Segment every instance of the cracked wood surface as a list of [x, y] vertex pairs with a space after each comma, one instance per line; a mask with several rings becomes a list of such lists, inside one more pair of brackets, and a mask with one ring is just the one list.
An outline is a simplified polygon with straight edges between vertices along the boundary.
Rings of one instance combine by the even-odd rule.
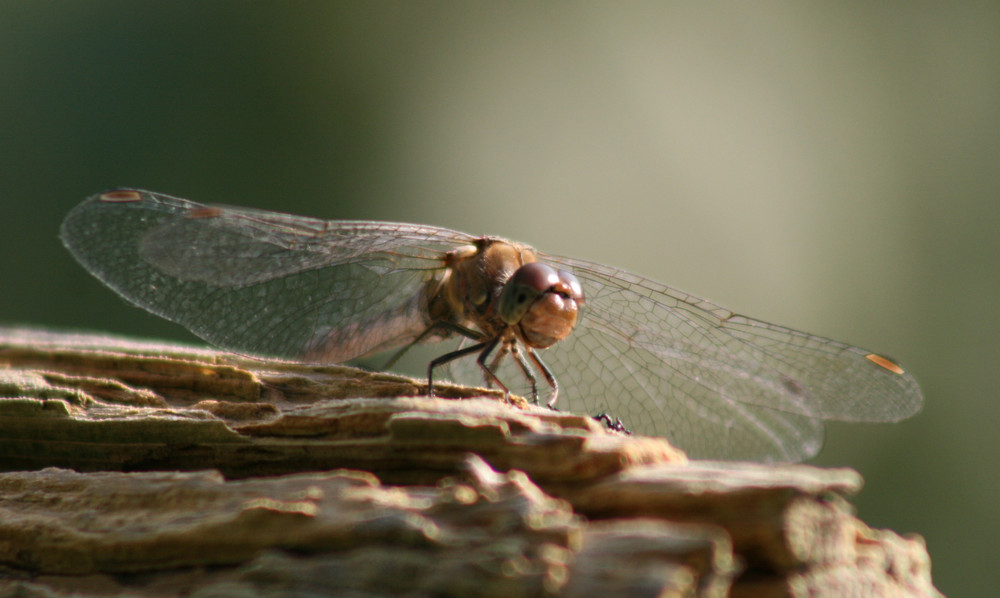
[[32, 329], [0, 329], [0, 585], [33, 595], [286, 595], [348, 591], [367, 594], [506, 596], [704, 595], [765, 596], [935, 596], [923, 540], [867, 527], [853, 515], [847, 497], [861, 490], [861, 477], [849, 469], [690, 461], [663, 439], [628, 436], [606, 430], [589, 417], [548, 410], [483, 389], [435, 384], [441, 398], [427, 398], [425, 381], [345, 367], [254, 360], [217, 351], [91, 335], [51, 333]]

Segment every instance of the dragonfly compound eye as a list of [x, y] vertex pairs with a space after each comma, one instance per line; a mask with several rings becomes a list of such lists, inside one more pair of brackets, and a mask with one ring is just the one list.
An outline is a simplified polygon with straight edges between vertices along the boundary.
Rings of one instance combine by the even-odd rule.
[[505, 324], [514, 325], [518, 323], [530, 307], [539, 296], [559, 283], [559, 276], [557, 271], [549, 266], [538, 262], [531, 262], [520, 267], [505, 284], [499, 299], [498, 311]]
[[582, 288], [575, 276], [565, 271], [558, 271], [544, 264], [533, 262], [525, 265], [518, 269], [504, 287], [499, 302], [499, 314], [506, 324], [518, 326], [522, 336], [528, 345], [535, 348], [547, 347], [569, 335], [577, 322], [579, 305], [583, 300]]

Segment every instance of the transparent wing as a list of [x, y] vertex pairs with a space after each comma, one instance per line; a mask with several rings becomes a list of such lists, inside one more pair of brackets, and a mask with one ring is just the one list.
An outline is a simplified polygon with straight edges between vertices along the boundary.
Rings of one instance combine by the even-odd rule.
[[[92, 273], [132, 303], [182, 325], [214, 345], [237, 352], [310, 361], [340, 362], [398, 347], [414, 339], [428, 324], [421, 298], [422, 285], [444, 267], [443, 253], [475, 241], [474, 236], [437, 227], [375, 222], [326, 221], [241, 208], [212, 207], [151, 192], [123, 189], [94, 196], [73, 210], [62, 224], [61, 237], [68, 249]], [[817, 453], [822, 442], [823, 420], [896, 421], [917, 412], [923, 399], [914, 379], [893, 364], [862, 349], [738, 315], [700, 299], [627, 272], [581, 260], [542, 255], [544, 260], [573, 271], [584, 286], [586, 301], [581, 322], [571, 336], [540, 354], [561, 384], [560, 408], [588, 413], [608, 410], [637, 432], [668, 437], [695, 457], [798, 461]], [[473, 357], [452, 362], [455, 378], [478, 385], [484, 381]], [[528, 392], [521, 370], [508, 358], [498, 375], [516, 391]]]
[[442, 253], [475, 240], [472, 236], [438, 227], [356, 221], [326, 221], [243, 208], [215, 207], [142, 190], [118, 190], [93, 196], [69, 213], [61, 228], [61, 240], [80, 263], [128, 301], [187, 328], [213, 345], [240, 353], [312, 361], [339, 362], [400, 346], [424, 330], [427, 324], [420, 302], [421, 285], [443, 266]]
[[[915, 380], [908, 373], [896, 373], [872, 361], [863, 349], [735, 314], [716, 305], [628, 272], [582, 260], [542, 255], [541, 259], [571, 270], [582, 282], [586, 298], [582, 319], [571, 336], [538, 354], [553, 372], [560, 385], [558, 408], [593, 414], [607, 410], [636, 432], [666, 437], [696, 458], [743, 459], [770, 461], [798, 461], [816, 455], [823, 441], [823, 420], [883, 422], [900, 420], [919, 410], [922, 398]], [[500, 370], [500, 378], [526, 393], [523, 374], [508, 359]], [[454, 362], [455, 377], [481, 383], [482, 377], [470, 363]], [[548, 385], [539, 376], [538, 391], [543, 398]]]

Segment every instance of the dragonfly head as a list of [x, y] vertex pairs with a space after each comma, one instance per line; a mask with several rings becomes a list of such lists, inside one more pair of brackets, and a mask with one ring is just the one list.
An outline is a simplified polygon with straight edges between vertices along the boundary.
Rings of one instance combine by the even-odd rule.
[[578, 320], [579, 308], [584, 300], [583, 290], [577, 278], [570, 272], [555, 269], [539, 262], [531, 262], [520, 267], [505, 284], [499, 297], [498, 312], [502, 320], [508, 325], [518, 327], [525, 342], [533, 348], [545, 348], [569, 335]]

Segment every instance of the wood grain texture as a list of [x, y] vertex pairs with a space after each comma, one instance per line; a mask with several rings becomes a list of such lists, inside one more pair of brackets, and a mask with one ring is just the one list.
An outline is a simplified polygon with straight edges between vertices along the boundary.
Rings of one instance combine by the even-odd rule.
[[210, 350], [27, 329], [0, 329], [0, 588], [26, 595], [143, 595], [262, 596], [307, 594], [505, 596], [674, 596], [936, 596], [922, 539], [869, 528], [854, 516], [847, 498], [861, 489], [860, 475], [848, 469], [690, 461], [664, 440], [608, 431], [587, 416], [550, 411], [482, 389], [436, 384], [444, 398], [427, 398], [425, 381], [340, 366], [314, 367], [285, 362], [252, 360]]

